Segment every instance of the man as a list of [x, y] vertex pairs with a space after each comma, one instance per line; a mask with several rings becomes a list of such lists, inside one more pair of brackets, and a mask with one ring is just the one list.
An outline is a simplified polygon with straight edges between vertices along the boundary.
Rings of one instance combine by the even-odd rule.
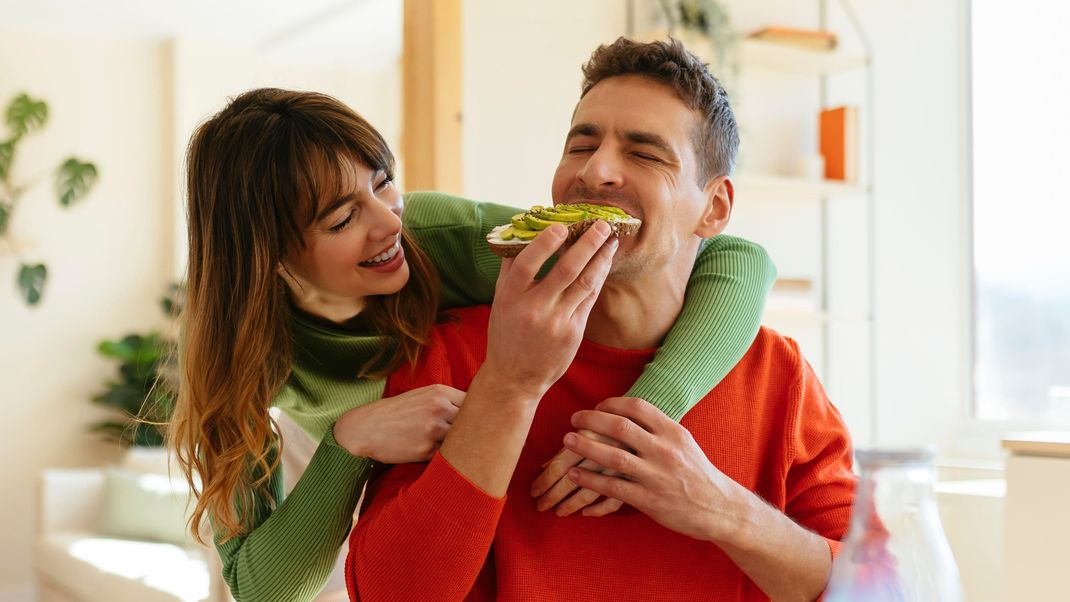
[[[584, 69], [585, 81], [553, 182], [554, 204], [591, 201], [621, 207], [644, 221], [638, 235], [596, 250], [598, 234], [589, 232], [561, 259], [568, 274], [534, 282], [534, 272], [560, 241], [560, 232], [540, 235], [515, 261], [503, 263], [495, 307], [459, 311], [460, 323], [440, 327], [419, 369], [393, 379], [390, 394], [437, 381], [470, 392], [440, 451], [428, 465], [395, 466], [369, 489], [371, 500], [354, 530], [347, 567], [351, 598], [366, 600], [814, 600], [824, 589], [837, 543], [847, 528], [854, 488], [847, 431], [794, 342], [764, 329], [736, 368], [677, 425], [645, 401], [620, 397], [650, 358], [680, 311], [691, 266], [702, 239], [718, 235], [728, 224], [734, 197], [730, 175], [739, 145], [737, 127], [725, 93], [706, 68], [677, 42], [641, 44], [622, 39], [596, 51]], [[564, 438], [567, 448], [613, 471], [602, 475], [577, 467], [568, 476], [578, 485], [624, 502], [626, 508], [602, 518], [597, 507], [563, 518], [539, 510], [527, 487]], [[532, 328], [542, 307], [559, 308], [561, 299], [577, 294], [554, 289], [556, 280], [574, 280], [597, 292], [576, 357], [563, 375], [539, 367], [561, 359], [539, 347], [541, 332]], [[566, 315], [544, 327], [553, 339], [577, 320]], [[616, 250], [608, 276], [598, 292], [603, 263]], [[530, 349], [537, 357], [509, 356]], [[580, 256], [593, 258], [584, 269]]]

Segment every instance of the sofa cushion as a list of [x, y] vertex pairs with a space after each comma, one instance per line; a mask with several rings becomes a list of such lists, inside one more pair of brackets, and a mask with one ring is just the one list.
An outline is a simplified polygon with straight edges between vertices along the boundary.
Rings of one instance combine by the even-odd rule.
[[107, 467], [105, 471], [103, 495], [98, 517], [97, 530], [101, 533], [109, 536], [174, 544], [185, 547], [193, 547], [194, 543], [186, 530], [189, 490], [185, 482], [158, 474], [140, 474], [116, 467]]
[[184, 548], [170, 544], [108, 538], [86, 533], [57, 533], [39, 539], [35, 545], [35, 568], [62, 589], [82, 599], [106, 599], [116, 602], [199, 602], [208, 599], [210, 579], [206, 560], [200, 550]]

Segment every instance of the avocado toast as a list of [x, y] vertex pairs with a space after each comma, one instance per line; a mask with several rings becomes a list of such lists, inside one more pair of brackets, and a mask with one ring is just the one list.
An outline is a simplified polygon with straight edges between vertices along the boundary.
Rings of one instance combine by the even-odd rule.
[[574, 241], [593, 224], [599, 220], [609, 222], [615, 236], [628, 236], [637, 232], [642, 222], [616, 207], [583, 203], [558, 205], [553, 207], [533, 206], [528, 212], [514, 215], [510, 223], [495, 227], [487, 236], [488, 245], [494, 253], [504, 258], [516, 256], [543, 230], [556, 223], [562, 224], [568, 228], [568, 242]]

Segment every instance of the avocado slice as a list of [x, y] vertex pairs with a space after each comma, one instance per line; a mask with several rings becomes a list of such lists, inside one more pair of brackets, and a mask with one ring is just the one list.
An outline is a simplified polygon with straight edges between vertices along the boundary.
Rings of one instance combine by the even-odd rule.
[[514, 230], [531, 230], [531, 227], [524, 221], [525, 214], [517, 214], [512, 217], [512, 226]]
[[513, 236], [517, 239], [526, 241], [531, 240], [537, 236], [539, 232], [532, 230], [519, 230], [513, 229]]
[[554, 224], [553, 221], [542, 219], [530, 213], [524, 215], [524, 221], [533, 230], [543, 230]]

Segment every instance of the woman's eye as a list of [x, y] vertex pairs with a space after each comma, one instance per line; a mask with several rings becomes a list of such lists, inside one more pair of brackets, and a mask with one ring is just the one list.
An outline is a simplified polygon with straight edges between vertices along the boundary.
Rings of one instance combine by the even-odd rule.
[[642, 153], [634, 153], [634, 156], [644, 160], [658, 162], [662, 161], [659, 158], [649, 155]]
[[380, 191], [384, 189], [391, 184], [392, 184], [394, 180], [393, 176], [387, 176], [380, 182], [376, 186], [375, 190]]
[[594, 150], [593, 147], [574, 147], [569, 150], [569, 154], [577, 154], [586, 152], [590, 152]]
[[343, 231], [350, 223], [352, 221], [354, 214], [351, 210], [344, 220], [333, 226], [329, 228], [330, 231], [335, 233]]

